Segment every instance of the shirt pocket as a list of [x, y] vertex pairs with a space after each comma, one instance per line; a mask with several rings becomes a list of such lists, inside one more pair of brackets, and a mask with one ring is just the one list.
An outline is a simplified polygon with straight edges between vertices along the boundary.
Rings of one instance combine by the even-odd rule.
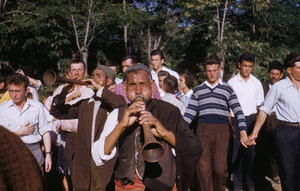
[[4, 120], [3, 123], [4, 127], [10, 130], [11, 131], [15, 131], [19, 129], [20, 125], [19, 121], [15, 120], [11, 120], [7, 119], [8, 120]]

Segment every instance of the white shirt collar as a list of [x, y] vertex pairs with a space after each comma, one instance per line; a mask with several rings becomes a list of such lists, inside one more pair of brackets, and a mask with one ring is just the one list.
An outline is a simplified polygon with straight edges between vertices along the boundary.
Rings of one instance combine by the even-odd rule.
[[193, 93], [193, 90], [190, 90], [186, 93], [188, 94], [185, 94], [186, 97], [190, 97]]
[[[28, 98], [25, 99], [27, 99], [25, 104], [24, 105], [23, 109], [24, 108], [28, 106], [32, 106], [33, 104], [32, 105], [32, 100]], [[11, 98], [9, 101], [8, 99], [8, 105], [9, 107], [14, 106], [16, 106], [17, 107]]]
[[[240, 73], [240, 71], [237, 75], [238, 80], [241, 81], [245, 82], [245, 80], [241, 77]], [[254, 79], [254, 77], [251, 73], [250, 76], [248, 80], [249, 81], [253, 81]]]
[[208, 87], [213, 88], [217, 86], [219, 84], [223, 85], [223, 83], [220, 77], [218, 81], [218, 82], [212, 86], [207, 80], [204, 82]]

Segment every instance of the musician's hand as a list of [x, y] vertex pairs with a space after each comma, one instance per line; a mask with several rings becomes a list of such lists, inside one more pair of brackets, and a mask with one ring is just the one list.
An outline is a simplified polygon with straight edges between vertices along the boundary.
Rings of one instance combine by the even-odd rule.
[[124, 113], [120, 122], [119, 121], [119, 125], [120, 125], [124, 128], [131, 126], [138, 118], [140, 112], [145, 110], [145, 103], [141, 101], [137, 101], [137, 102], [132, 103], [129, 107], [125, 109]]
[[103, 86], [92, 79], [87, 79], [82, 81], [91, 83], [91, 85], [86, 86], [94, 90], [98, 90], [103, 87]]
[[67, 97], [66, 96], [65, 103], [66, 103], [77, 98], [81, 96], [81, 92], [80, 91], [75, 88], [77, 87], [75, 87], [72, 93]]
[[140, 112], [139, 123], [143, 126], [150, 126], [151, 131], [154, 136], [159, 138], [163, 139], [169, 143], [174, 147], [175, 147], [175, 138], [174, 134], [170, 131], [169, 131], [162, 125], [158, 119], [153, 116], [150, 112], [144, 110]]
[[18, 69], [17, 73], [21, 74], [21, 75], [25, 76], [25, 74], [22, 69]]
[[145, 126], [143, 125], [149, 126], [151, 127], [151, 131], [153, 135], [160, 138], [164, 138], [168, 132], [160, 122], [158, 119], [153, 116], [150, 112], [146, 111], [141, 111], [140, 114], [139, 121], [140, 125]]

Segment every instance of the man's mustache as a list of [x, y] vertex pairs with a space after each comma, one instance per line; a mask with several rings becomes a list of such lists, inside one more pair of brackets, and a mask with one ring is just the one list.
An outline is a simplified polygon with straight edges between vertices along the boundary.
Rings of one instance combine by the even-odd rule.
[[145, 102], [145, 97], [144, 96], [139, 94], [140, 95], [136, 95], [133, 97], [133, 101], [131, 102], [141, 101]]

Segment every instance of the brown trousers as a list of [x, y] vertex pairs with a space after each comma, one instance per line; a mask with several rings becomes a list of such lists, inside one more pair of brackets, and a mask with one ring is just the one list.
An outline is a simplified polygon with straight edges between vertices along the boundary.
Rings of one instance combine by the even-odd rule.
[[203, 148], [203, 152], [198, 163], [196, 168], [198, 180], [199, 182], [201, 191], [218, 191], [225, 190], [226, 180], [228, 175], [227, 168], [227, 158], [229, 142], [230, 135], [229, 126], [225, 124], [210, 124], [198, 123], [196, 135], [199, 138]]

